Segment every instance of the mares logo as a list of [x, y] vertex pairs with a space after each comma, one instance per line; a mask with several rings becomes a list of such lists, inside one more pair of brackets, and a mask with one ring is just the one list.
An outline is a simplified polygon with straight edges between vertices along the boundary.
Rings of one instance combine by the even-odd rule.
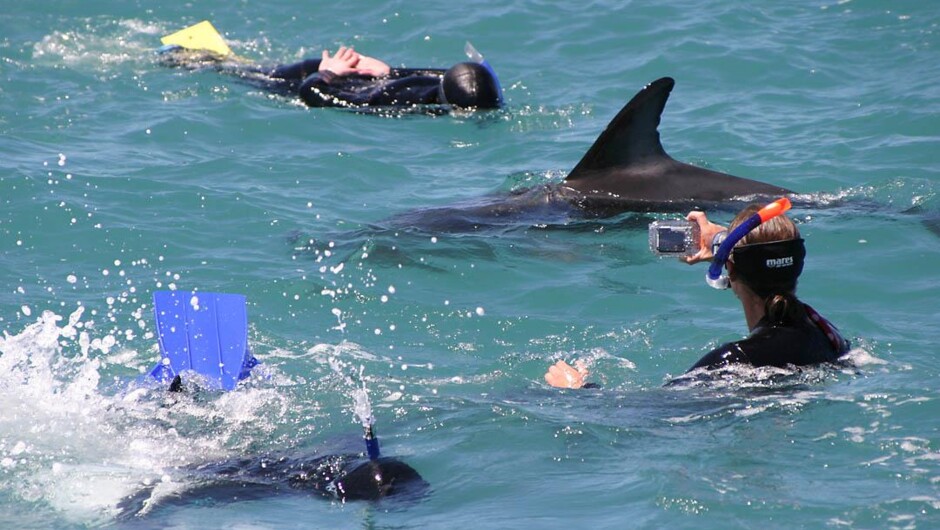
[[794, 266], [794, 259], [791, 255], [787, 257], [768, 259], [766, 261], [766, 268], [782, 268]]

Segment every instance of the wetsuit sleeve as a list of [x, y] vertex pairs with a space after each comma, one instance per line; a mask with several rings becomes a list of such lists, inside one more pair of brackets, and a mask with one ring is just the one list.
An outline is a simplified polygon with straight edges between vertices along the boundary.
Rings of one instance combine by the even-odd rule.
[[309, 107], [328, 107], [352, 105], [360, 105], [368, 103], [368, 93], [360, 93], [344, 91], [342, 85], [339, 81], [341, 77], [328, 70], [312, 74], [305, 78], [299, 89], [299, 95]]
[[750, 359], [737, 342], [730, 342], [722, 345], [709, 352], [705, 355], [694, 365], [689, 370], [694, 370], [700, 368], [714, 368], [734, 363], [739, 363], [750, 364]]
[[391, 68], [388, 78], [400, 78], [414, 76], [422, 76], [442, 78], [447, 71], [443, 69], [419, 68]]
[[321, 61], [320, 59], [308, 59], [300, 62], [287, 65], [282, 65], [275, 67], [270, 76], [277, 79], [300, 82], [309, 76], [318, 72]]
[[375, 78], [359, 76], [338, 76], [327, 70], [307, 76], [300, 87], [299, 94], [306, 104], [313, 107], [366, 106], [397, 106], [402, 107], [420, 104], [439, 104], [438, 92], [439, 78], [435, 76], [422, 76], [414, 75], [401, 78]]
[[404, 78], [390, 80], [370, 92], [366, 104], [378, 106], [405, 106], [427, 104], [438, 104], [442, 102], [438, 96], [440, 83], [439, 78], [432, 76], [409, 76]]

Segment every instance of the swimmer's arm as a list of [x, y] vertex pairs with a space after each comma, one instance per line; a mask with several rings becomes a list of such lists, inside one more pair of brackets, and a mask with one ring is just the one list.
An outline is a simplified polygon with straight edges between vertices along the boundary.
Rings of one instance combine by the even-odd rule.
[[699, 225], [701, 237], [700, 240], [700, 249], [694, 256], [684, 256], [679, 258], [689, 264], [693, 264], [712, 260], [714, 256], [712, 250], [712, 243], [716, 235], [721, 232], [727, 230], [727, 228], [716, 224], [708, 220], [705, 213], [700, 211], [691, 211], [685, 219], [695, 222]]
[[312, 107], [337, 106], [334, 100], [337, 99], [337, 85], [332, 85], [337, 76], [328, 70], [323, 70], [310, 75], [303, 81], [298, 90], [298, 95], [303, 99], [306, 104]]
[[392, 69], [390, 73], [391, 76], [400, 78], [412, 76], [422, 76], [442, 78], [446, 71], [446, 69], [425, 68], [408, 68], [402, 67]]
[[343, 89], [343, 83], [338, 81], [346, 76], [359, 73], [353, 66], [358, 63], [360, 56], [351, 48], [341, 47], [336, 53], [331, 56], [328, 50], [324, 50], [316, 72], [308, 76], [299, 87], [298, 93], [307, 105], [314, 107], [329, 107], [367, 104], [367, 100], [360, 94], [353, 92], [348, 92]]
[[309, 59], [296, 63], [276, 66], [270, 73], [270, 77], [277, 79], [296, 82], [301, 82], [310, 75], [318, 72], [321, 61], [318, 59]]

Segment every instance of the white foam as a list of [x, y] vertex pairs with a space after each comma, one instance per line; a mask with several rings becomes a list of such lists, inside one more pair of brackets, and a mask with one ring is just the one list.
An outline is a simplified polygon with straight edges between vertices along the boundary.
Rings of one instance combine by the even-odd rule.
[[[86, 67], [93, 70], [109, 69], [113, 66], [129, 62], [139, 62], [142, 56], [152, 55], [154, 36], [166, 31], [154, 25], [137, 20], [131, 19], [96, 26], [92, 29], [86, 28], [68, 31], [55, 31], [45, 36], [33, 46], [33, 59], [37, 61], [50, 61], [54, 63], [65, 63], [73, 67]], [[60, 155], [59, 166], [64, 165], [65, 161], [64, 155]]]
[[118, 342], [111, 334], [96, 336], [81, 319], [85, 310], [81, 306], [66, 320], [48, 310], [18, 333], [5, 332], [0, 341], [0, 412], [0, 467], [7, 477], [0, 485], [11, 497], [43, 501], [79, 524], [99, 524], [113, 517], [122, 498], [140, 490], [142, 485], [168, 475], [166, 470], [229, 456], [233, 450], [272, 431], [289, 410], [287, 399], [270, 388], [240, 388], [238, 394], [226, 393], [213, 400], [195, 400], [181, 395], [172, 403], [164, 403], [167, 394], [125, 381], [110, 393], [99, 390], [103, 364], [153, 359], [153, 354], [142, 355], [124, 346], [118, 354], [107, 354]]
[[882, 359], [876, 357], [867, 351], [861, 348], [854, 348], [844, 355], [841, 360], [846, 361], [857, 367], [875, 365], [885, 365], [889, 363]]

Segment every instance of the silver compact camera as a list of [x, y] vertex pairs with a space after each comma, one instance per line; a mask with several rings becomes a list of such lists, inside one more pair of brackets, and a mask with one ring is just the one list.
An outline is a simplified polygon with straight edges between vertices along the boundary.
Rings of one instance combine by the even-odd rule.
[[697, 223], [683, 219], [679, 220], [660, 220], [652, 222], [649, 226], [649, 240], [650, 250], [655, 254], [662, 256], [694, 256], [700, 249], [701, 244], [700, 237], [700, 230]]

